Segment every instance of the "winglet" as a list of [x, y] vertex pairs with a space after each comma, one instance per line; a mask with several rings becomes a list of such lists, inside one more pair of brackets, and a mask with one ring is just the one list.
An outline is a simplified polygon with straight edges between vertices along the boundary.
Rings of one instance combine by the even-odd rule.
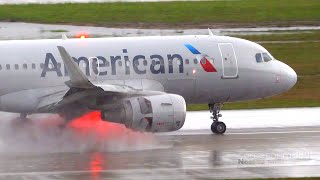
[[209, 37], [210, 36], [214, 36], [214, 35], [210, 29], [208, 28]]
[[70, 81], [66, 82], [67, 85], [71, 88], [71, 87], [84, 88], [91, 88], [95, 87], [88, 79], [85, 75], [79, 68], [78, 66], [69, 54], [64, 47], [60, 46], [57, 46], [58, 49], [66, 68], [68, 72], [70, 77]]

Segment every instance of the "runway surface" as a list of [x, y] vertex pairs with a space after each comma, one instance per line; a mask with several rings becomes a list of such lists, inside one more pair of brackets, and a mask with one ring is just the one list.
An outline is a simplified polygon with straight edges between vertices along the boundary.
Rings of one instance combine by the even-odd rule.
[[[279, 108], [267, 109], [245, 110], [221, 110], [222, 116], [221, 120], [226, 123], [229, 129], [250, 128], [255, 128], [278, 127], [291, 127], [314, 126], [320, 126], [320, 107], [316, 107], [312, 108]], [[193, 130], [208, 129], [212, 122], [210, 118], [209, 119], [210, 115], [209, 111], [197, 111], [193, 112], [188, 112], [185, 123], [181, 130]]]
[[[177, 132], [157, 134], [136, 133], [113, 126], [113, 134], [94, 136], [90, 133], [80, 134], [75, 138], [71, 135], [73, 131], [68, 131], [56, 129], [51, 126], [45, 126], [37, 124], [30, 126], [20, 126], [13, 128], [2, 121], [0, 135], [0, 179], [138, 179], [210, 179], [243, 178], [292, 177], [320, 177], [320, 128], [317, 124], [319, 119], [319, 108], [308, 108], [304, 109], [288, 109], [240, 111], [224, 111], [226, 123], [231, 125], [225, 135], [213, 135], [209, 129], [204, 127], [207, 121], [200, 122], [207, 112], [195, 112], [189, 113], [185, 128]], [[276, 111], [280, 111], [289, 118], [283, 120], [279, 117], [263, 127], [266, 117], [260, 117], [266, 113], [277, 115]], [[297, 111], [308, 112], [311, 116], [300, 122], [289, 116], [289, 112]], [[235, 121], [232, 125], [230, 118], [238, 114], [240, 120], [247, 114], [249, 124], [239, 126], [240, 122]], [[45, 119], [41, 116], [37, 116], [43, 121], [53, 122], [52, 117]], [[2, 114], [2, 118], [13, 116], [9, 114]], [[95, 129], [94, 132], [98, 132], [102, 129]], [[190, 120], [199, 122], [193, 124]], [[34, 117], [34, 121], [41, 122]], [[289, 123], [292, 119], [291, 125], [284, 125]]]
[[306, 128], [289, 128], [250, 130], [252, 129], [231, 130], [223, 136], [213, 135], [208, 131], [203, 131], [199, 134], [185, 135], [174, 135], [176, 136], [162, 135], [156, 136], [156, 141], [154, 147], [148, 150], [144, 150], [123, 152], [101, 152], [95, 151], [91, 152], [75, 153], [70, 152], [64, 153], [0, 153], [0, 179], [120, 179], [195, 179], [214, 179], [237, 178], [293, 177], [320, 176], [320, 148], [319, 144], [320, 138], [320, 127], [308, 127]]

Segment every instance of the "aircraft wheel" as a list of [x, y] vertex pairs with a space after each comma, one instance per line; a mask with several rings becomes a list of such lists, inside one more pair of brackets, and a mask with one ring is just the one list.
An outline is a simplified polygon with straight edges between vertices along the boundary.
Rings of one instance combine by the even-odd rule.
[[211, 126], [211, 131], [216, 134], [224, 134], [226, 130], [226, 126], [225, 123], [218, 121], [214, 122], [213, 122]]
[[216, 128], [217, 122], [215, 120], [211, 125], [211, 131], [214, 133], [216, 133]]

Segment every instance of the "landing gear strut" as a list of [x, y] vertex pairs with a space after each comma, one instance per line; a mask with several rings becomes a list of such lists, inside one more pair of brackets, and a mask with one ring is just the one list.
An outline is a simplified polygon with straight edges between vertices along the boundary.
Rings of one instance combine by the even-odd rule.
[[29, 125], [33, 122], [31, 120], [27, 118], [27, 115], [29, 115], [25, 113], [21, 113], [20, 116], [15, 118], [11, 120], [11, 126], [14, 127], [26, 127], [24, 126]]
[[223, 117], [222, 116], [220, 113], [221, 107], [222, 109], [223, 104], [219, 103], [215, 103], [213, 104], [209, 104], [209, 109], [211, 114], [212, 112], [211, 120], [212, 118], [213, 122], [211, 126], [211, 131], [216, 134], [224, 134], [226, 130], [226, 126], [224, 122], [219, 121], [219, 117]]
[[20, 119], [24, 121], [27, 121], [28, 120], [27, 115], [26, 113], [20, 113]]

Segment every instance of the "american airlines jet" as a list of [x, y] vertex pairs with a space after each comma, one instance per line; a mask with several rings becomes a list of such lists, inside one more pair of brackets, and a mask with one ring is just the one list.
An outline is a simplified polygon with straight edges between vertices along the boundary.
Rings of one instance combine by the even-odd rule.
[[186, 104], [207, 104], [211, 113], [213, 122], [211, 126], [212, 133], [223, 134], [226, 130], [226, 125], [219, 120], [222, 105], [228, 102], [243, 101], [263, 98], [279, 94], [287, 91], [295, 85], [297, 78], [295, 71], [287, 65], [277, 60], [261, 45], [242, 39], [224, 36], [215, 36], [209, 30], [209, 35], [134, 37], [67, 39], [64, 35], [61, 39], [51, 40], [13, 40], [0, 42], [0, 111], [20, 113], [21, 120], [26, 120], [28, 115], [34, 113], [58, 113], [68, 121], [91, 111], [100, 111], [102, 120], [123, 124], [128, 128], [140, 131], [157, 132], [175, 131], [183, 126], [186, 115]]

